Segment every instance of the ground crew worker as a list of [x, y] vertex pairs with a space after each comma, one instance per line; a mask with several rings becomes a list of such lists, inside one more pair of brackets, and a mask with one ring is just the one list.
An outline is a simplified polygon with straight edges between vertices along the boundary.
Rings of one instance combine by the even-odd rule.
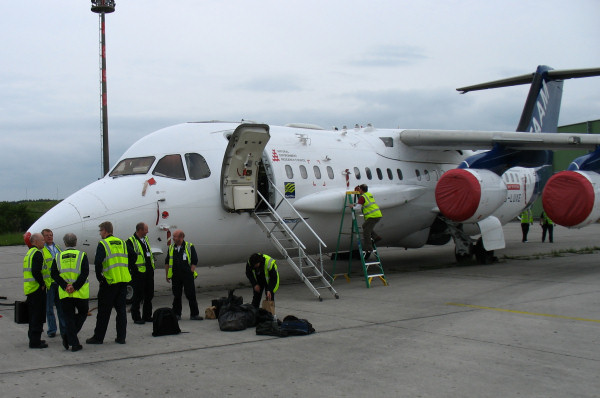
[[362, 228], [363, 230], [363, 245], [362, 249], [364, 253], [364, 258], [365, 260], [369, 258], [373, 249], [372, 242], [377, 242], [382, 239], [374, 230], [375, 225], [382, 219], [382, 214], [379, 207], [376, 203], [372, 194], [368, 192], [368, 186], [365, 184], [361, 184], [355, 188], [359, 193], [358, 202], [350, 206], [356, 210], [361, 209], [364, 217]]
[[183, 290], [188, 301], [190, 310], [190, 320], [201, 320], [204, 318], [199, 315], [199, 311], [195, 291], [194, 280], [197, 275], [195, 269], [198, 263], [198, 259], [194, 245], [184, 240], [185, 236], [184, 232], [180, 230], [176, 230], [173, 234], [173, 243], [169, 247], [168, 254], [165, 259], [166, 280], [170, 283], [172, 280], [172, 291], [174, 296], [172, 308], [178, 319], [181, 319], [182, 307], [182, 301], [181, 296]]
[[259, 253], [255, 253], [251, 255], [246, 264], [246, 275], [250, 282], [253, 288], [253, 297], [252, 304], [255, 308], [259, 308], [263, 290], [265, 291], [266, 300], [274, 300], [274, 295], [279, 286], [279, 275], [275, 260], [267, 255]]
[[94, 335], [86, 340], [86, 344], [102, 344], [106, 333], [113, 306], [116, 312], [116, 329], [117, 335], [115, 341], [120, 344], [125, 344], [127, 319], [126, 312], [126, 304], [127, 284], [132, 280], [128, 268], [128, 261], [126, 244], [120, 239], [113, 235], [113, 226], [111, 222], [105, 221], [99, 225], [99, 233], [102, 238], [98, 244], [94, 261], [96, 277], [100, 284], [98, 295], [98, 311]]
[[553, 221], [549, 218], [545, 212], [543, 210], [540, 216], [540, 224], [542, 227], [542, 242], [545, 242], [546, 234], [546, 232], [548, 232], [549, 242], [553, 244]]
[[41, 233], [35, 233], [31, 235], [30, 242], [32, 246], [24, 257], [23, 264], [24, 292], [27, 297], [26, 301], [29, 315], [29, 326], [28, 330], [29, 348], [44, 348], [48, 347], [47, 343], [40, 338], [43, 331], [43, 324], [45, 320], [46, 298], [46, 286], [42, 275], [42, 271], [44, 260], [41, 250], [44, 245], [44, 239]]
[[526, 209], [521, 213], [520, 217], [522, 233], [522, 241], [523, 243], [528, 242], [527, 238], [529, 230], [529, 225], [534, 223], [533, 222], [533, 217], [531, 209]]
[[66, 324], [66, 334], [61, 335], [64, 348], [68, 350], [70, 345], [73, 352], [79, 351], [83, 348], [77, 336], [83, 325], [86, 319], [89, 308], [88, 302], [89, 296], [89, 283], [88, 279], [89, 271], [89, 262], [86, 253], [75, 249], [77, 242], [77, 238], [75, 234], [71, 233], [66, 233], [63, 238], [66, 249], [55, 256], [51, 268], [52, 279], [59, 285], [58, 292], [61, 303]]
[[[129, 270], [132, 277], [133, 291], [133, 298], [130, 311], [134, 323], [139, 324], [143, 324], [146, 322], [152, 322], [152, 301], [154, 293], [154, 261], [149, 241], [147, 237], [148, 229], [148, 225], [143, 222], [136, 224], [136, 231], [126, 242], [127, 246]], [[140, 305], [143, 300], [143, 307], [141, 315], [140, 313]]]
[[52, 280], [50, 273], [52, 263], [56, 255], [61, 252], [60, 247], [54, 243], [52, 230], [43, 228], [42, 233], [45, 243], [42, 251], [44, 258], [44, 262], [43, 275], [46, 286], [47, 297], [46, 300], [46, 309], [47, 335], [52, 338], [56, 336], [57, 327], [56, 322], [54, 311], [55, 306], [59, 322], [59, 328], [61, 336], [66, 336], [66, 326], [61, 306], [61, 302], [58, 296], [58, 286], [56, 282]]

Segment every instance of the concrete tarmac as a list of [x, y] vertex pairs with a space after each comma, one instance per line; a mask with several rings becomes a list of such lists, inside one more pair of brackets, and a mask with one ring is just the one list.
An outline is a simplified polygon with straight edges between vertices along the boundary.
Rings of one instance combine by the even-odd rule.
[[[220, 332], [217, 320], [190, 321], [186, 298], [180, 326], [184, 333], [174, 336], [152, 337], [152, 324], [136, 325], [128, 318], [127, 345], [116, 344], [114, 314], [103, 345], [87, 345], [79, 352], [64, 351], [59, 337], [46, 339], [50, 348], [39, 350], [28, 349], [27, 326], [13, 323], [13, 307], [0, 306], [0, 389], [2, 397], [159, 397], [168, 395], [176, 397], [295, 397], [517, 397], [600, 397], [600, 269], [597, 238], [600, 234], [600, 223], [577, 231], [555, 227], [555, 243], [540, 243], [541, 227], [533, 226], [527, 243], [522, 243], [519, 223], [505, 225], [507, 248], [496, 253], [500, 261], [491, 265], [455, 265], [453, 244], [412, 250], [380, 248], [389, 287], [376, 280], [366, 289], [364, 278], [354, 271], [350, 283], [340, 277], [333, 283], [341, 299], [324, 294], [320, 303], [284, 262], [278, 261], [283, 281], [275, 300], [279, 319], [289, 314], [310, 320], [317, 332], [308, 336], [280, 338], [256, 335], [254, 329], [237, 332]], [[243, 263], [202, 269], [196, 283], [201, 313], [213, 298], [224, 296], [228, 288], [235, 287], [246, 303], [251, 301], [251, 290], [244, 275]], [[8, 296], [4, 303], [23, 299], [21, 263], [26, 250], [25, 246], [0, 248], [0, 296]], [[154, 308], [170, 306], [172, 297], [162, 269], [157, 269]], [[82, 342], [93, 334], [96, 318], [95, 310], [79, 335]], [[98, 286], [93, 274], [90, 278], [92, 296], [96, 294]], [[344, 272], [347, 265], [338, 262], [336, 272]]]

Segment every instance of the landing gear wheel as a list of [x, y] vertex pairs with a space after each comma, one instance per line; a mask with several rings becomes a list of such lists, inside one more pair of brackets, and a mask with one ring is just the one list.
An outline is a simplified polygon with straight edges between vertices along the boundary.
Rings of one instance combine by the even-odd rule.
[[459, 253], [455, 251], [455, 258], [458, 264], [464, 264], [470, 261], [472, 261], [471, 260], [473, 256], [472, 249], [468, 252], [470, 253]]
[[494, 251], [488, 251], [484, 249], [483, 243], [481, 238], [479, 238], [474, 248], [475, 255], [476, 259], [479, 264], [485, 264], [483, 265], [492, 264], [495, 260]]

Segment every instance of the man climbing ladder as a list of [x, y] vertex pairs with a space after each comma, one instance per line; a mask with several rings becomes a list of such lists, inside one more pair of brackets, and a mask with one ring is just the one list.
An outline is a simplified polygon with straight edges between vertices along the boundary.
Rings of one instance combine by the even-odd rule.
[[[352, 218], [351, 223], [350, 252], [352, 252], [354, 245], [354, 238], [356, 240], [367, 287], [369, 287], [373, 278], [379, 278], [387, 287], [387, 283], [375, 242], [381, 239], [373, 230], [374, 225], [381, 219], [381, 212], [375, 203], [372, 195], [367, 193], [368, 187], [363, 184], [354, 191], [350, 191], [346, 192], [342, 213], [338, 243], [334, 265], [334, 279], [335, 277], [335, 267], [339, 253], [341, 238], [344, 233], [344, 219], [347, 208], [350, 208]], [[365, 220], [363, 223], [363, 232], [364, 246], [361, 242], [361, 236], [355, 210], [362, 209]], [[352, 254], [349, 256], [349, 262], [348, 273], [344, 275], [348, 280], [351, 269]], [[367, 262], [372, 253], [375, 257], [374, 261]], [[358, 195], [358, 201], [353, 201], [353, 195]], [[369, 219], [374, 219], [374, 222], [368, 222]], [[374, 215], [374, 217], [369, 217], [366, 215]], [[374, 269], [374, 273], [371, 273], [371, 269]], [[365, 232], [365, 224], [367, 229]]]

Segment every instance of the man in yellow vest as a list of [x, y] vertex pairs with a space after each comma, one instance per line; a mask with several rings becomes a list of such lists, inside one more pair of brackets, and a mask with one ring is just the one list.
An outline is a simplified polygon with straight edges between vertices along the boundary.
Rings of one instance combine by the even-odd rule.
[[540, 216], [540, 224], [542, 227], [542, 243], [546, 242], [545, 241], [547, 231], [548, 232], [549, 242], [553, 244], [553, 222], [547, 215], [544, 210], [543, 210]]
[[96, 277], [100, 284], [98, 295], [98, 311], [94, 335], [86, 340], [86, 344], [102, 344], [105, 336], [113, 306], [116, 312], [116, 336], [115, 343], [126, 344], [126, 328], [127, 324], [126, 305], [127, 284], [132, 280], [128, 268], [128, 260], [126, 243], [113, 235], [113, 226], [111, 222], [105, 221], [99, 225], [99, 233], [102, 238], [98, 244], [94, 261]]
[[172, 307], [178, 319], [181, 319], [182, 307], [182, 289], [184, 292], [189, 304], [191, 320], [202, 320], [203, 318], [199, 313], [194, 283], [194, 279], [197, 274], [195, 270], [198, 263], [198, 257], [194, 245], [184, 240], [186, 234], [181, 230], [176, 230], [173, 234], [173, 243], [169, 247], [168, 253], [165, 259], [166, 281], [172, 284], [172, 290], [174, 297]]
[[382, 239], [374, 230], [375, 225], [382, 219], [382, 214], [379, 207], [376, 203], [372, 194], [368, 192], [368, 186], [365, 184], [361, 184], [355, 188], [359, 193], [358, 202], [351, 206], [356, 210], [361, 209], [364, 217], [362, 228], [363, 228], [363, 242], [362, 249], [365, 254], [364, 256], [365, 260], [369, 258], [373, 249], [372, 242], [377, 242]]
[[529, 241], [527, 239], [529, 230], [529, 226], [533, 224], [533, 217], [531, 209], [528, 208], [521, 213], [520, 218], [522, 233], [522, 242], [525, 243]]
[[42, 270], [44, 263], [43, 255], [41, 250], [44, 246], [44, 239], [41, 233], [35, 233], [31, 235], [30, 241], [31, 247], [24, 258], [23, 265], [24, 292], [27, 297], [27, 304], [29, 316], [29, 324], [28, 335], [30, 348], [44, 348], [48, 347], [47, 343], [40, 338], [43, 331], [43, 324], [45, 320], [46, 298], [46, 286], [42, 274]]
[[89, 271], [89, 262], [86, 253], [73, 248], [77, 245], [77, 238], [75, 234], [71, 233], [66, 233], [63, 239], [66, 249], [56, 255], [51, 267], [51, 274], [52, 278], [59, 286], [58, 294], [60, 299], [66, 323], [66, 335], [62, 335], [63, 347], [68, 350], [70, 345], [73, 352], [79, 351], [83, 348], [79, 341], [77, 334], [81, 329], [87, 317], [89, 307], [88, 303], [89, 295], [89, 283], [88, 279]]
[[274, 300], [274, 293], [278, 290], [279, 284], [279, 275], [275, 260], [267, 255], [259, 253], [255, 253], [251, 255], [246, 264], [246, 275], [250, 282], [253, 288], [253, 297], [252, 304], [255, 308], [259, 307], [262, 296], [262, 292], [265, 291], [266, 300]]
[[58, 285], [52, 279], [50, 273], [51, 266], [56, 254], [61, 252], [60, 247], [54, 243], [52, 230], [43, 228], [42, 233], [45, 243], [42, 251], [44, 258], [44, 265], [43, 274], [46, 285], [47, 296], [46, 301], [46, 310], [47, 332], [48, 337], [52, 338], [56, 336], [57, 327], [56, 322], [54, 311], [55, 306], [59, 322], [59, 328], [61, 336], [66, 337], [66, 326], [58, 294]]
[[[148, 225], [143, 222], [136, 224], [136, 231], [126, 242], [127, 246], [129, 270], [132, 277], [133, 291], [133, 298], [130, 313], [135, 324], [143, 324], [146, 322], [152, 322], [152, 302], [154, 291], [154, 261], [149, 241], [147, 237], [148, 229]], [[140, 305], [143, 300], [143, 307], [142, 314], [140, 314]]]

